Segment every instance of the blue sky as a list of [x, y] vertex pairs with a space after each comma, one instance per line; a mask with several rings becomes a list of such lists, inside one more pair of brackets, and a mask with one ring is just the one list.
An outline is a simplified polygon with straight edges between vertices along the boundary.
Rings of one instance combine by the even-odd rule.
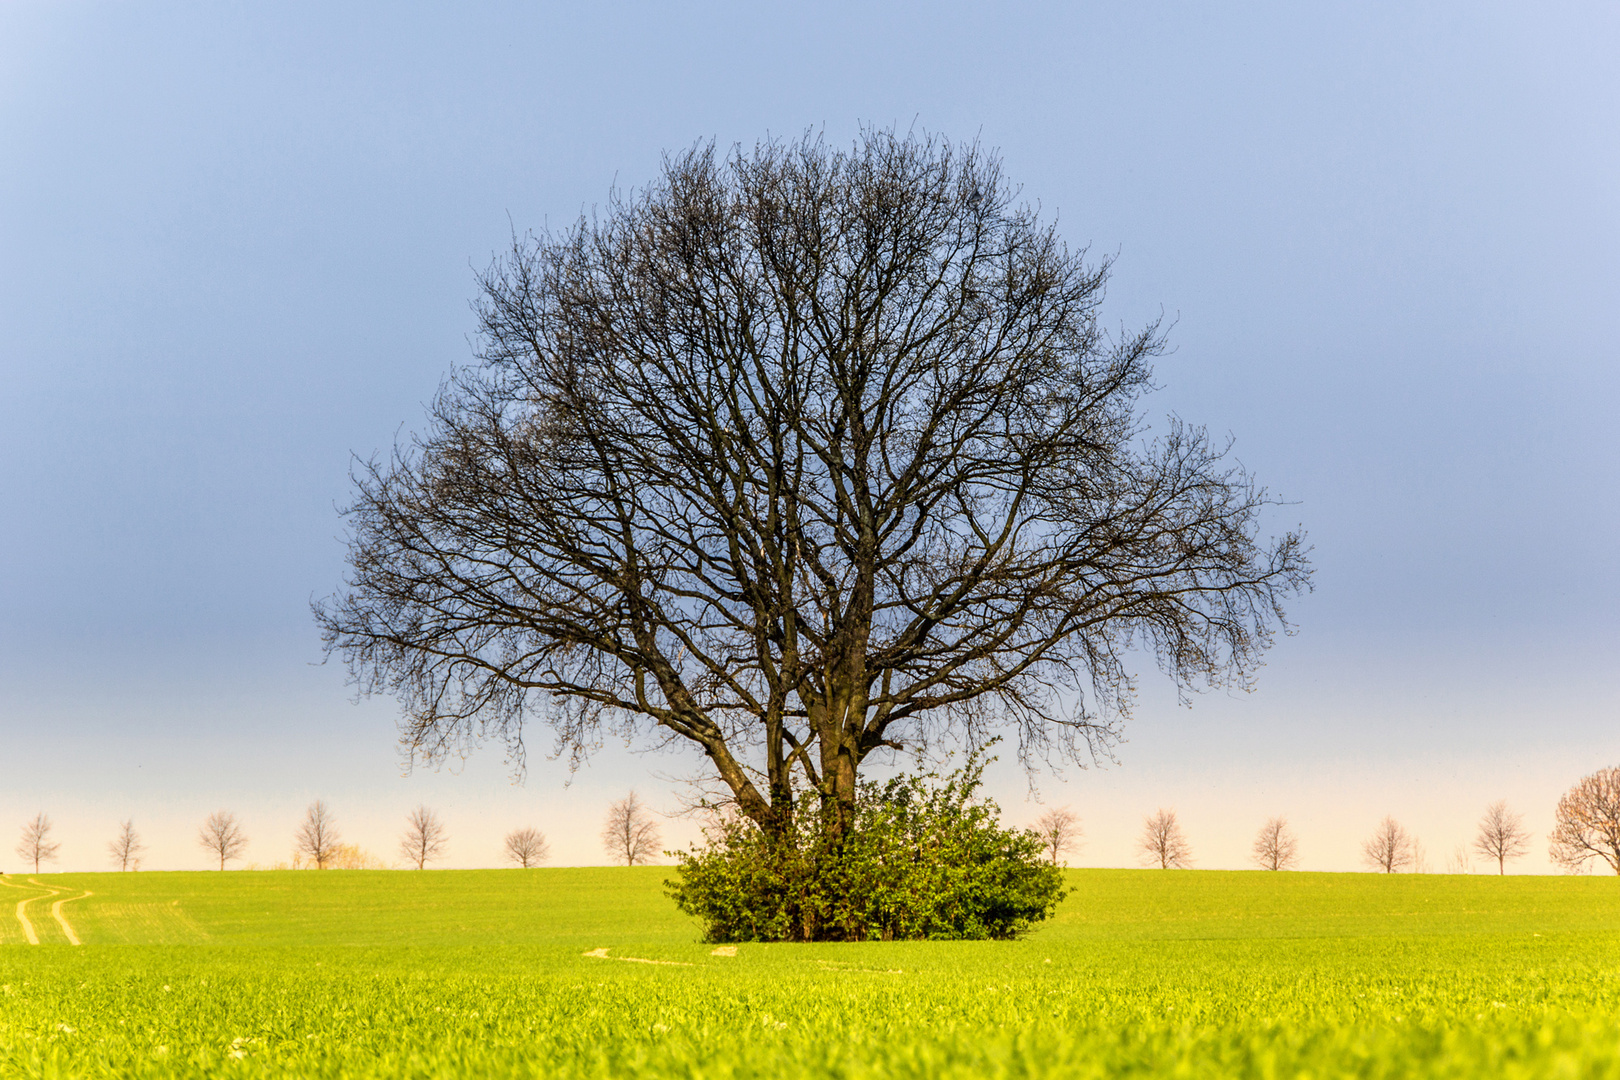
[[[474, 272], [517, 230], [562, 223], [655, 174], [662, 150], [820, 129], [838, 143], [864, 123], [920, 128], [1000, 149], [1007, 171], [1075, 243], [1118, 257], [1108, 317], [1130, 326], [1164, 313], [1176, 324], [1151, 405], [1235, 436], [1237, 457], [1291, 505], [1275, 525], [1305, 524], [1316, 547], [1317, 592], [1294, 606], [1301, 633], [1277, 645], [1254, 695], [1207, 695], [1182, 709], [1145, 667], [1144, 693], [1115, 766], [1039, 778], [1041, 798], [1080, 811], [1090, 838], [1076, 862], [1127, 866], [1143, 814], [1176, 806], [1203, 866], [1241, 866], [1260, 820], [1278, 812], [1295, 820], [1308, 868], [1354, 869], [1359, 841], [1385, 813], [1405, 821], [1442, 865], [1490, 800], [1508, 798], [1542, 836], [1558, 793], [1582, 774], [1620, 761], [1616, 414], [1620, 383], [1620, 13], [1612, 4], [1050, 5], [379, 5], [12, 3], [0, 7], [0, 522], [0, 840], [41, 808], [57, 820], [65, 869], [99, 869], [117, 820], [134, 817], [155, 868], [202, 867], [195, 826], [221, 806], [244, 817], [258, 862], [283, 860], [305, 803], [327, 798], [351, 838], [389, 858], [405, 810], [424, 799], [451, 818], [455, 865], [495, 864], [500, 835], [524, 823], [549, 832], [558, 862], [600, 862], [595, 830], [608, 801], [633, 786], [672, 808], [671, 776], [691, 766], [610, 748], [571, 784], [539, 731], [522, 786], [491, 747], [456, 770], [402, 772], [388, 700], [352, 704], [340, 669], [324, 665], [307, 603], [341, 581], [348, 456], [382, 451], [414, 426], [448, 366], [468, 359]], [[996, 794], [1015, 821], [1040, 812], [1015, 768], [995, 773]], [[1540, 840], [1521, 870], [1547, 870]]]

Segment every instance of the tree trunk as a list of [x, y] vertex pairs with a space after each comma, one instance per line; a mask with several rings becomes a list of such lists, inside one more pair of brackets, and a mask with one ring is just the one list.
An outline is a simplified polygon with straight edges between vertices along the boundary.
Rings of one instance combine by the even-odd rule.
[[855, 825], [859, 765], [861, 758], [860, 740], [867, 712], [866, 693], [857, 681], [846, 676], [842, 687], [829, 678], [830, 687], [819, 734], [824, 834], [836, 848]]

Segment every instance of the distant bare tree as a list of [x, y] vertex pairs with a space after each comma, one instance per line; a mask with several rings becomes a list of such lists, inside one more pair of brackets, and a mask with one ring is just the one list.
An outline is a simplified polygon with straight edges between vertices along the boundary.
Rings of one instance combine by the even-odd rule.
[[549, 857], [549, 845], [544, 835], [533, 827], [526, 827], [512, 831], [505, 839], [505, 850], [507, 859], [523, 868], [529, 868], [537, 865]]
[[632, 790], [626, 798], [613, 804], [610, 808], [602, 834], [602, 841], [613, 860], [632, 866], [657, 856], [660, 849], [660, 831], [649, 810]]
[[219, 811], [209, 816], [199, 831], [198, 843], [219, 860], [219, 867], [222, 872], [227, 861], [238, 858], [249, 842], [233, 813], [226, 811]]
[[1531, 835], [1523, 826], [1521, 815], [1510, 810], [1504, 800], [1499, 800], [1489, 806], [1480, 822], [1474, 848], [1481, 855], [1498, 863], [1499, 875], [1505, 874], [1505, 862], [1525, 855], [1529, 850]]
[[25, 824], [16, 851], [18, 855], [26, 861], [32, 861], [34, 872], [38, 874], [41, 861], [54, 861], [61, 844], [48, 840], [52, 825], [47, 815], [41, 812], [31, 821]]
[[1572, 872], [1579, 871], [1594, 857], [1601, 859], [1620, 875], [1620, 766], [1601, 770], [1582, 779], [1561, 798], [1555, 814], [1555, 829], [1550, 838], [1550, 855], [1555, 862]]
[[1191, 849], [1181, 830], [1174, 810], [1161, 809], [1147, 819], [1138, 845], [1148, 865], [1156, 865], [1163, 869], [1176, 868], [1187, 868], [1191, 866]]
[[139, 868], [139, 855], [145, 848], [133, 827], [132, 820], [126, 820], [121, 826], [120, 831], [113, 841], [109, 842], [108, 849], [114, 863], [118, 865], [121, 872]]
[[1391, 817], [1386, 817], [1379, 825], [1372, 836], [1363, 845], [1363, 855], [1366, 862], [1376, 869], [1388, 873], [1395, 873], [1411, 865], [1414, 859], [1413, 840], [1404, 828]]
[[1471, 861], [1467, 845], [1458, 844], [1447, 862], [1446, 872], [1452, 874], [1466, 874], [1472, 872]]
[[1055, 866], [1060, 856], [1078, 848], [1084, 834], [1078, 816], [1067, 808], [1049, 810], [1038, 819], [1035, 831], [1045, 845]]
[[400, 841], [400, 850], [406, 860], [420, 870], [425, 868], [426, 863], [438, 859], [447, 843], [448, 838], [446, 828], [434, 810], [420, 805], [408, 815], [407, 831]]
[[1260, 868], [1271, 871], [1293, 870], [1298, 863], [1297, 840], [1284, 817], [1273, 817], [1266, 822], [1258, 834], [1253, 846], [1253, 860]]
[[305, 821], [296, 834], [296, 850], [315, 864], [317, 869], [325, 869], [336, 853], [340, 840], [334, 817], [323, 801], [317, 800], [308, 807]]

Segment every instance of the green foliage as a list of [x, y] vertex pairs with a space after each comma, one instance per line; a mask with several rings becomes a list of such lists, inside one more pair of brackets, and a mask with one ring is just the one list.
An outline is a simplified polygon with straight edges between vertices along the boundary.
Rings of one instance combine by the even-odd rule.
[[815, 815], [802, 815], [789, 836], [770, 838], [748, 819], [731, 819], [710, 830], [706, 846], [680, 854], [680, 878], [669, 883], [669, 892], [682, 910], [703, 920], [711, 942], [1009, 939], [1050, 915], [1063, 896], [1061, 871], [1043, 859], [1043, 843], [1032, 832], [1001, 828], [996, 803], [976, 796], [984, 764], [977, 758], [947, 777], [907, 775], [861, 789], [853, 831], [831, 840]]

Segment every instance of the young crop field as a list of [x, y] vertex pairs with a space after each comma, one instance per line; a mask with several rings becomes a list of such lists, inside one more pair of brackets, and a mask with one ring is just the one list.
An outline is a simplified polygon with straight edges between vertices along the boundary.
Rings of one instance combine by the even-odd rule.
[[0, 1076], [183, 1076], [1174, 1077], [1620, 1077], [1620, 882], [1611, 879], [1178, 871], [1071, 871], [1071, 893], [1054, 920], [1017, 942], [710, 946], [661, 893], [667, 868], [500, 871], [256, 872], [6, 876], [0, 889]]

